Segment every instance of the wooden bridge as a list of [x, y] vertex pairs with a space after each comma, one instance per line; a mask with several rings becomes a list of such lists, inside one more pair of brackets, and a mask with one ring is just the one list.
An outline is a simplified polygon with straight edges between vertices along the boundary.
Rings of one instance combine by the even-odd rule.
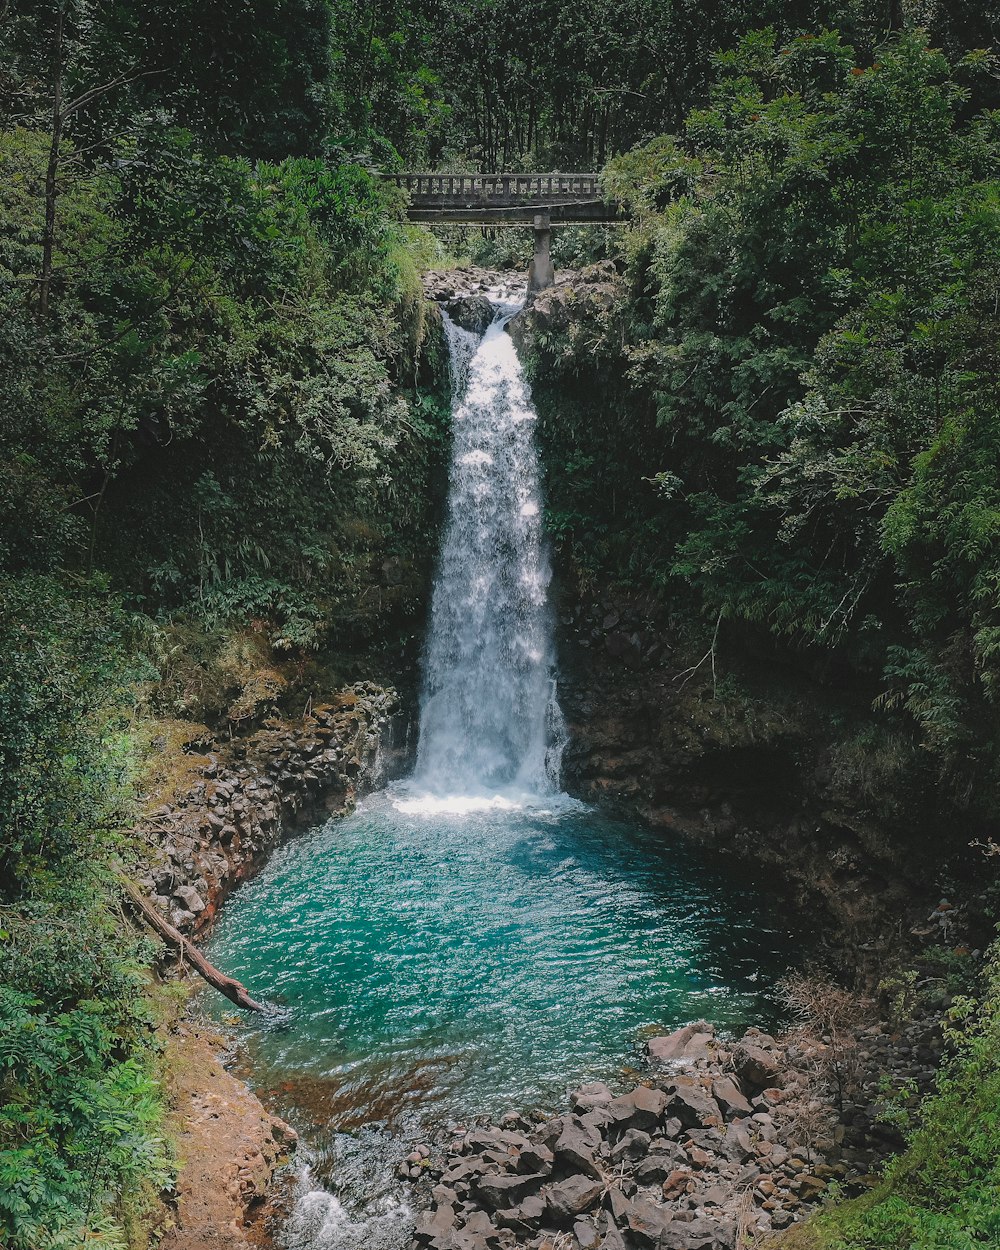
[[431, 223], [455, 222], [477, 224], [495, 224], [499, 222], [532, 225], [537, 214], [548, 214], [549, 224], [619, 223], [623, 218], [618, 206], [604, 200], [598, 174], [451, 174], [408, 173], [384, 175], [385, 179], [407, 191], [409, 196], [408, 216], [410, 220]]
[[534, 229], [535, 249], [528, 276], [528, 297], [555, 282], [550, 255], [551, 230], [554, 225], [620, 223], [626, 220], [619, 205], [604, 199], [597, 173], [490, 174], [406, 173], [382, 175], [388, 181], [408, 192], [408, 218], [412, 221], [443, 224], [447, 223], [531, 225]]

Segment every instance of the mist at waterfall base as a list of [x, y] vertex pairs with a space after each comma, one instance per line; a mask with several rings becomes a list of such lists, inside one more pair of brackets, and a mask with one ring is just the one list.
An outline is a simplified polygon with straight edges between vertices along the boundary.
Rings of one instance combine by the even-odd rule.
[[249, 1077], [270, 1106], [300, 1128], [308, 1161], [285, 1237], [292, 1250], [390, 1250], [407, 1244], [413, 1219], [394, 1174], [397, 1163], [417, 1141], [481, 1115], [541, 1106], [556, 1109], [569, 1086], [592, 1078], [624, 1083], [646, 1036], [704, 1016], [730, 1032], [775, 1019], [772, 986], [787, 967], [793, 943], [776, 900], [763, 885], [710, 866], [689, 847], [577, 803], [558, 791], [558, 766], [565, 735], [556, 695], [531, 397], [502, 320], [517, 306], [498, 301], [498, 319], [482, 339], [447, 323], [455, 397], [449, 507], [428, 637], [417, 764], [413, 777], [365, 799], [350, 817], [327, 824], [281, 848], [259, 876], [228, 903], [210, 943], [211, 958], [273, 1006], [263, 1017], [243, 1017], [237, 1025]]

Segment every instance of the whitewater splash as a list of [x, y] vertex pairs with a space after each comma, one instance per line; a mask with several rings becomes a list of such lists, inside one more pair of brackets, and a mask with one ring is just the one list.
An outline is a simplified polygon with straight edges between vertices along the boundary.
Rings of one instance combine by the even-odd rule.
[[551, 574], [543, 533], [538, 464], [534, 438], [536, 414], [527, 382], [505, 324], [521, 304], [495, 299], [496, 317], [482, 338], [457, 326], [444, 314], [453, 389], [453, 439], [448, 516], [434, 591], [425, 663], [415, 787], [436, 796], [550, 795], [558, 792], [560, 765], [566, 734], [556, 695], [552, 630], [547, 595]]

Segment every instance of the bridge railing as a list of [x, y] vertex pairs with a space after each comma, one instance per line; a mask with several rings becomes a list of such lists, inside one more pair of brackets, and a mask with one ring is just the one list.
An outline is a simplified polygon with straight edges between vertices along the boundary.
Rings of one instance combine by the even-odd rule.
[[599, 175], [595, 173], [526, 175], [522, 174], [474, 175], [406, 172], [386, 175], [386, 180], [408, 191], [413, 202], [423, 199], [441, 200], [496, 201], [509, 203], [564, 199], [585, 200], [601, 198]]

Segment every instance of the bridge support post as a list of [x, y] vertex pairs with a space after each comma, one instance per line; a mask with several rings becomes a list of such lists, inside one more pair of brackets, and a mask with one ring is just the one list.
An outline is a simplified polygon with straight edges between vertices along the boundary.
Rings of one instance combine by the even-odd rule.
[[555, 280], [554, 270], [550, 256], [551, 230], [551, 220], [548, 212], [534, 214], [534, 256], [529, 266], [527, 290], [528, 302], [538, 292], [552, 286]]

